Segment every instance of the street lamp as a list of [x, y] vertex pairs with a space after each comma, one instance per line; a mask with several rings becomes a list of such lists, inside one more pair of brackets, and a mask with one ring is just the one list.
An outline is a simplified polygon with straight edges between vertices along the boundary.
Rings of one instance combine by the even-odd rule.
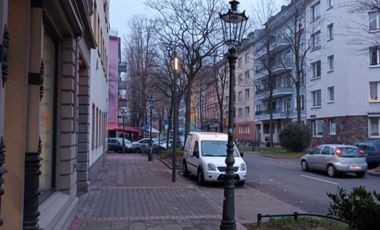
[[148, 104], [149, 103], [150, 116], [149, 129], [150, 129], [149, 132], [149, 146], [148, 157], [148, 161], [152, 161], [152, 153], [153, 149], [152, 142], [152, 115], [153, 101], [153, 97], [151, 97], [150, 96]]
[[122, 121], [123, 133], [122, 137], [123, 153], [127, 152], [125, 150], [125, 120], [126, 112], [124, 108], [122, 111]]
[[228, 114], [228, 133], [227, 154], [225, 162], [226, 164], [226, 172], [224, 178], [224, 190], [223, 211], [223, 215], [220, 227], [221, 230], [228, 229], [236, 230], [235, 213], [235, 202], [234, 198], [235, 178], [233, 166], [235, 161], [233, 156], [234, 150], [233, 130], [234, 114], [234, 99], [235, 91], [234, 93], [235, 77], [235, 68], [237, 57], [237, 46], [239, 46], [243, 35], [248, 18], [245, 14], [245, 10], [241, 13], [238, 12], [238, 1], [233, 0], [228, 3], [232, 6], [231, 7], [226, 14], [219, 13], [222, 24], [224, 42], [228, 47], [228, 54], [227, 58], [229, 63], [230, 76], [229, 77], [229, 91]]
[[177, 139], [178, 133], [177, 135], [178, 125], [178, 116], [177, 101], [177, 97], [176, 93], [177, 89], [177, 79], [179, 71], [179, 59], [178, 59], [176, 51], [174, 49], [173, 54], [172, 67], [174, 71], [173, 92], [173, 112], [174, 110], [173, 119], [173, 132], [172, 153], [172, 182], [176, 182], [176, 149]]

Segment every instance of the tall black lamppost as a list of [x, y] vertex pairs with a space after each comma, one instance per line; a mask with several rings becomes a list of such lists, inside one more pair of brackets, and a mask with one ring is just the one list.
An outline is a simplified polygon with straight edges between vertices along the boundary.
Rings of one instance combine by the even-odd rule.
[[153, 149], [152, 136], [152, 115], [153, 101], [153, 97], [150, 97], [148, 102], [149, 106], [150, 113], [149, 130], [150, 128], [149, 133], [149, 146], [148, 157], [148, 161], [152, 161], [152, 153]]
[[173, 132], [172, 153], [172, 182], [176, 182], [176, 148], [178, 133], [177, 135], [178, 127], [178, 119], [177, 98], [177, 81], [179, 70], [179, 62], [176, 51], [174, 51], [173, 54], [172, 67], [174, 71], [173, 92], [173, 113], [174, 111], [173, 118]]
[[229, 63], [230, 76], [229, 77], [229, 91], [228, 114], [228, 132], [227, 155], [225, 162], [226, 164], [226, 171], [224, 179], [224, 189], [223, 212], [223, 217], [221, 222], [220, 229], [236, 230], [235, 213], [235, 202], [234, 198], [235, 180], [233, 165], [235, 161], [233, 156], [234, 150], [233, 130], [234, 116], [234, 99], [235, 91], [234, 93], [235, 79], [235, 68], [237, 57], [237, 46], [239, 46], [243, 35], [248, 18], [245, 14], [245, 10], [241, 13], [238, 12], [238, 1], [233, 0], [229, 2], [231, 6], [227, 13], [219, 14], [222, 22], [222, 26], [225, 44], [228, 46], [228, 54], [227, 58]]
[[122, 124], [123, 132], [122, 139], [123, 137], [122, 141], [123, 149], [123, 153], [127, 152], [125, 150], [125, 120], [126, 112], [124, 108], [122, 111]]

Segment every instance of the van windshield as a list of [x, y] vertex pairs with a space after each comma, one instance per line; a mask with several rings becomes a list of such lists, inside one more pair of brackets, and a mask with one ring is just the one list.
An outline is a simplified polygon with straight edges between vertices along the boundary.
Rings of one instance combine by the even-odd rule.
[[[212, 156], [216, 157], [225, 156], [227, 155], [227, 141], [207, 140], [208, 141], [201, 141], [201, 155], [204, 156]], [[234, 145], [234, 157], [238, 157], [239, 156], [238, 151], [235, 144]]]

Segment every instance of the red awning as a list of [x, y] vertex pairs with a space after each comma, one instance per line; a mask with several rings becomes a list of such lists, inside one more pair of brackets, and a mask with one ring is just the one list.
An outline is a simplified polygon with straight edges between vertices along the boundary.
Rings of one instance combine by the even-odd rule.
[[129, 132], [143, 134], [143, 131], [138, 128], [132, 127], [124, 127], [124, 128], [119, 126], [116, 122], [108, 122], [108, 130], [117, 131], [122, 131], [124, 130], [124, 132]]

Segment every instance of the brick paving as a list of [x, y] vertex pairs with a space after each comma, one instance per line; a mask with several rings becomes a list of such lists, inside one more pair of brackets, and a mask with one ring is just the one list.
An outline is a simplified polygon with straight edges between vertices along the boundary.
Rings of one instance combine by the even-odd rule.
[[[104, 158], [96, 176], [90, 183], [90, 191], [80, 196], [76, 217], [70, 226], [70, 230], [201, 230], [210, 230], [219, 229], [222, 215], [223, 192], [221, 187], [199, 187], [193, 179], [182, 177], [178, 172], [175, 183], [170, 182], [172, 178], [171, 170], [159, 160], [147, 161], [147, 156], [139, 154], [107, 154]], [[298, 209], [248, 186], [235, 189], [235, 197], [236, 221], [238, 230], [246, 229], [240, 223], [254, 223], [258, 212], [265, 214], [303, 212]]]
[[162, 162], [155, 160], [148, 162], [146, 156], [130, 154], [126, 155], [111, 154], [107, 154], [100, 169], [96, 177], [90, 184], [90, 191], [79, 198], [79, 203], [76, 218], [71, 225], [70, 230], [75, 230], [130, 229], [218, 229], [220, 224], [221, 208], [217, 205], [195, 186], [189, 183], [178, 175], [175, 183], [171, 183], [171, 172]]

